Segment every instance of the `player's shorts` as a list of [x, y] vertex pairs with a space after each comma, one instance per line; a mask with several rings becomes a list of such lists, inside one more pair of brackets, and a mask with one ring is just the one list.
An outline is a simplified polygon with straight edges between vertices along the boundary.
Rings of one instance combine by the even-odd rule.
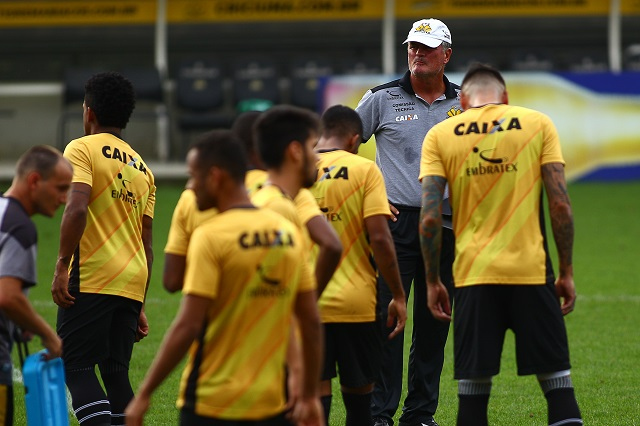
[[506, 329], [511, 329], [515, 334], [516, 356], [519, 375], [547, 373], [570, 369], [567, 335], [562, 313], [553, 282], [545, 285], [477, 285], [455, 289], [456, 305], [454, 313], [454, 339], [455, 371], [454, 375], [456, 379], [470, 379], [498, 375]]
[[13, 392], [13, 385], [0, 384], [0, 425], [5, 426], [12, 426], [13, 424], [14, 411]]
[[180, 425], [185, 426], [293, 426], [285, 417], [284, 413], [278, 415], [274, 417], [262, 420], [225, 420], [197, 415], [192, 409], [183, 408], [180, 412]]
[[133, 347], [136, 340], [138, 321], [142, 306], [141, 302], [118, 296], [75, 292], [70, 292], [75, 298], [74, 306], [64, 309], [59, 307], [57, 321], [57, 332], [63, 341], [63, 358], [65, 367], [68, 371], [93, 367], [97, 364], [108, 359], [112, 360], [128, 369]]
[[325, 355], [322, 380], [329, 380], [337, 376], [337, 370], [340, 374], [340, 384], [345, 387], [354, 388], [365, 386], [374, 383], [378, 376], [382, 363], [382, 343], [380, 327], [377, 322], [368, 322], [364, 323], [325, 323]]

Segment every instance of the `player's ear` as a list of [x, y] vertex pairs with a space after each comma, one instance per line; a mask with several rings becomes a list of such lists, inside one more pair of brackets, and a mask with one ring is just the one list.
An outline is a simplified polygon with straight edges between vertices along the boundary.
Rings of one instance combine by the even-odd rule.
[[295, 161], [302, 161], [304, 153], [304, 150], [302, 144], [298, 141], [292, 141], [288, 146], [286, 151], [289, 157]]
[[467, 110], [469, 107], [469, 99], [467, 95], [463, 92], [460, 92], [460, 105], [463, 111]]
[[502, 97], [502, 103], [504, 104], [508, 104], [509, 102], [508, 97], [508, 93], [506, 89], [504, 90]]
[[27, 183], [30, 189], [35, 188], [42, 179], [42, 175], [38, 172], [36, 171], [32, 171], [27, 175], [26, 180]]

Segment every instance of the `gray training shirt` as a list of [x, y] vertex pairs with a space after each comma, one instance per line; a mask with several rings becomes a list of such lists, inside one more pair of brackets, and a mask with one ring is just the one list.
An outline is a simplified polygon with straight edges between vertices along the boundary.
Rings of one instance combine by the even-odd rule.
[[[421, 208], [421, 185], [418, 179], [422, 144], [427, 131], [436, 124], [461, 112], [459, 100], [460, 86], [449, 82], [444, 76], [445, 93], [430, 105], [414, 93], [410, 81], [410, 72], [408, 71], [401, 78], [368, 90], [359, 103], [356, 109], [363, 122], [363, 140], [367, 142], [374, 134], [376, 138], [376, 162], [382, 171], [390, 204]], [[443, 204], [443, 213], [450, 213], [447, 202], [446, 208]]]
[[[36, 285], [36, 253], [37, 235], [35, 226], [21, 204], [14, 199], [0, 196], [0, 277], [13, 277], [22, 281], [23, 289]], [[12, 374], [11, 351], [15, 325], [0, 311], [0, 384], [12, 385]]]

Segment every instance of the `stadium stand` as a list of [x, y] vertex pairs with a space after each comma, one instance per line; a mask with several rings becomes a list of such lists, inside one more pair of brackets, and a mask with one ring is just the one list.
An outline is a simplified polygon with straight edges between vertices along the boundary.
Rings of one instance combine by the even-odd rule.
[[175, 79], [175, 106], [176, 122], [182, 136], [182, 149], [187, 147], [191, 133], [195, 131], [204, 131], [216, 128], [229, 128], [233, 122], [236, 114], [230, 107], [229, 91], [225, 83], [222, 65], [219, 61], [208, 59], [183, 60], [177, 71], [177, 75]]

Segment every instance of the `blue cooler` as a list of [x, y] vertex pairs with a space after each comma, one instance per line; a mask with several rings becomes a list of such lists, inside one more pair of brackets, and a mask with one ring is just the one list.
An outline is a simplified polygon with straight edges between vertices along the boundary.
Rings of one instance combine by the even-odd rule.
[[26, 358], [23, 368], [23, 378], [25, 389], [25, 397], [28, 425], [39, 426], [69, 426], [66, 396], [64, 368], [62, 358], [57, 358], [47, 361], [43, 358], [47, 350], [42, 350]]

